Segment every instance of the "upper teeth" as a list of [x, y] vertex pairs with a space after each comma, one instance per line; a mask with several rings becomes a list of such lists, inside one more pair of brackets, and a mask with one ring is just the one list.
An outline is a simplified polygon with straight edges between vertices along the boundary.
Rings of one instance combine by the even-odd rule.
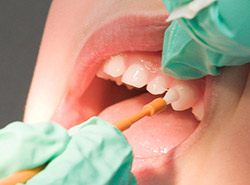
[[196, 103], [192, 108], [192, 112], [196, 118], [198, 120], [202, 120], [204, 116], [204, 103], [202, 98], [201, 100]]
[[149, 82], [146, 89], [150, 92], [155, 95], [164, 93], [165, 91], [166, 93], [167, 87], [167, 80], [162, 76], [157, 76], [150, 81]]
[[[176, 92], [179, 96], [178, 100], [172, 103], [173, 110], [184, 110], [193, 107], [193, 111], [193, 112], [198, 119], [202, 119], [204, 110], [199, 105], [192, 107], [197, 103], [197, 100], [201, 95], [202, 90], [198, 89], [200, 88], [199, 84], [193, 81], [186, 81], [174, 80], [169, 76], [164, 74], [159, 70], [161, 61], [154, 61], [154, 65], [150, 68], [148, 67], [150, 59], [144, 60], [137, 56], [137, 61], [135, 56], [130, 58], [126, 55], [118, 55], [112, 57], [103, 64], [97, 73], [98, 77], [115, 81], [120, 86], [123, 82], [129, 89], [133, 89], [133, 87], [140, 88], [147, 85], [146, 89], [152, 94], [155, 95], [162, 94], [168, 90], [169, 88]], [[200, 104], [204, 103], [202, 101]]]
[[138, 88], [140, 88], [146, 85], [148, 80], [147, 77], [148, 77], [147, 74], [146, 70], [142, 65], [138, 64], [133, 64], [129, 66], [125, 72], [122, 77], [122, 82], [123, 82], [130, 85], [134, 86]]
[[183, 81], [178, 81], [172, 88], [176, 90], [180, 96], [180, 98], [176, 101], [172, 103], [172, 107], [176, 110], [180, 110], [181, 111], [187, 109], [191, 107], [196, 103], [198, 98], [196, 98], [201, 96], [201, 92], [199, 84], [196, 83], [192, 81], [188, 81], [182, 82]]
[[111, 58], [111, 59], [107, 61], [106, 62], [103, 69], [106, 74], [108, 74], [113, 77], [118, 77], [122, 75], [125, 71], [125, 64], [124, 57], [123, 57], [119, 55], [112, 57]]
[[153, 65], [150, 69], [148, 66], [149, 60], [144, 60], [139, 57], [137, 58], [134, 56], [130, 58], [126, 56], [119, 55], [112, 57], [105, 62], [97, 73], [97, 76], [101, 78], [108, 79], [115, 81], [120, 86], [122, 82], [133, 87], [140, 88], [147, 85], [147, 89], [150, 93], [155, 95], [162, 94], [169, 88], [170, 77], [162, 73], [157, 67], [157, 65], [160, 66], [160, 64]]

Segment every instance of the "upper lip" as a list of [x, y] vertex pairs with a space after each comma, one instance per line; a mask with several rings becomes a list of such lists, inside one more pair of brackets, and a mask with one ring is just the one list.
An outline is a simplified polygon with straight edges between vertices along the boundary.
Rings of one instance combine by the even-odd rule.
[[[103, 60], [104, 59], [115, 54], [127, 51], [161, 51], [163, 43], [164, 32], [169, 25], [170, 24], [165, 22], [167, 15], [150, 16], [130, 15], [123, 17], [117, 18], [104, 25], [95, 31], [86, 41], [81, 50], [79, 54], [70, 80], [71, 82], [69, 85], [69, 91], [77, 96], [81, 96], [87, 88]], [[75, 90], [77, 86], [78, 91]]]

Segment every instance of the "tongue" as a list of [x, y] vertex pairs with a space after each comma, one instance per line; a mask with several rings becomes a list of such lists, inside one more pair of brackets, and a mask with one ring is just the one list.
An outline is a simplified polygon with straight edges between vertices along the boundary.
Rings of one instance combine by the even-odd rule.
[[[135, 158], [146, 158], [153, 157], [165, 154], [174, 147], [182, 143], [185, 139], [191, 135], [197, 126], [198, 123], [192, 115], [190, 110], [179, 112], [173, 111], [171, 107], [168, 107], [166, 110], [152, 117], [146, 117], [142, 119], [133, 125], [127, 130], [124, 133], [129, 142], [132, 146]], [[148, 93], [129, 99], [123, 101], [108, 107], [99, 114], [99, 117], [110, 123], [114, 122], [124, 117], [129, 116], [141, 110], [143, 106], [151, 101], [156, 97]]]

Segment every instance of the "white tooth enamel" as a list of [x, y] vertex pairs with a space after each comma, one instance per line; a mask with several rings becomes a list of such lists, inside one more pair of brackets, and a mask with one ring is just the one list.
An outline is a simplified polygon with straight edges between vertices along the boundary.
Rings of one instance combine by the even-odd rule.
[[178, 100], [172, 103], [172, 106], [174, 110], [180, 111], [185, 110], [192, 107], [197, 101], [200, 97], [200, 93], [199, 86], [196, 84], [195, 83], [186, 81], [187, 82], [179, 82], [173, 87], [172, 88], [178, 92], [179, 96], [180, 96]]
[[97, 73], [96, 74], [97, 77], [104, 79], [109, 79], [107, 74], [105, 73], [104, 72], [104, 65], [102, 65], [99, 69]]
[[167, 92], [163, 98], [165, 100], [167, 104], [172, 103], [175, 101], [177, 101], [179, 98], [180, 97], [178, 93], [175, 89], [171, 88], [167, 91]]
[[147, 76], [147, 72], [143, 66], [139, 64], [134, 64], [130, 65], [123, 75], [122, 78], [122, 82], [127, 83], [125, 84], [131, 85], [135, 87], [140, 88], [147, 84], [148, 77]]
[[195, 104], [192, 108], [192, 112], [196, 118], [197, 120], [201, 121], [203, 119], [204, 113], [204, 104], [203, 100], [199, 100], [201, 101], [197, 102], [197, 104]]
[[125, 61], [124, 57], [123, 57], [119, 55], [111, 57], [111, 59], [106, 61], [103, 69], [105, 73], [113, 77], [118, 77], [122, 75], [124, 73], [125, 69]]
[[167, 89], [165, 83], [166, 85], [166, 81], [164, 77], [162, 76], [157, 76], [151, 80], [148, 84], [146, 88], [151, 94], [156, 95], [164, 93]]

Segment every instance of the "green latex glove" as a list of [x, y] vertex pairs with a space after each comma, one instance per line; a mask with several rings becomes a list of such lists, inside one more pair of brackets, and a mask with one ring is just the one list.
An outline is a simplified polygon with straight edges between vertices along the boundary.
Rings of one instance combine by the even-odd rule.
[[29, 185], [56, 185], [71, 184], [78, 185], [82, 184], [95, 185], [99, 184], [106, 185], [133, 185], [137, 184], [135, 178], [130, 171], [133, 158], [132, 149], [123, 135], [119, 130], [102, 120], [96, 117], [94, 117], [82, 124], [72, 128], [69, 132], [71, 138], [64, 152], [51, 161], [44, 170], [29, 180], [26, 184]]
[[[182, 79], [186, 80], [199, 78], [206, 75], [219, 75], [219, 67], [226, 66], [235, 66], [245, 64], [250, 62], [250, 23], [249, 25], [250, 13], [249, 9], [250, 5], [250, 0], [218, 0], [202, 10], [192, 19], [180, 18], [173, 21], [165, 33], [162, 60], [162, 70], [166, 73], [178, 79]], [[171, 12], [178, 6], [190, 2], [190, 0], [163, 0], [169, 12]]]
[[52, 160], [59, 155], [64, 151], [70, 139], [69, 135], [65, 129], [59, 125], [51, 122], [39, 124], [30, 125], [19, 122], [14, 122], [2, 129], [0, 129], [0, 179], [1, 179], [15, 172], [25, 169], [31, 169], [41, 165]]

